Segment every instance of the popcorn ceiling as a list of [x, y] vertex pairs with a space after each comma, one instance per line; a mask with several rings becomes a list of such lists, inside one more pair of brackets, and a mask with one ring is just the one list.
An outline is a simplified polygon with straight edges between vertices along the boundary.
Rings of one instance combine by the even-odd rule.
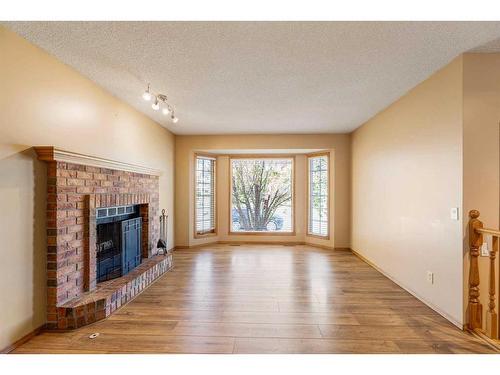
[[[500, 22], [191, 22], [1, 22], [6, 26], [45, 50], [127, 103], [177, 134], [309, 133], [335, 133], [352, 131], [462, 53], [500, 38]], [[152, 111], [151, 104], [140, 98], [149, 81], [154, 91], [166, 93], [181, 120], [175, 125], [160, 113]], [[496, 51], [500, 45], [497, 40]]]

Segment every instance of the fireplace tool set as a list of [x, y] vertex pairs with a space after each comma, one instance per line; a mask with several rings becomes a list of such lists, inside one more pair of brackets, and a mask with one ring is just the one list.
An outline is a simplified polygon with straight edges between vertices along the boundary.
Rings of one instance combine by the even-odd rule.
[[167, 245], [168, 223], [168, 215], [165, 214], [165, 209], [163, 209], [161, 214], [159, 218], [160, 222], [160, 238], [157, 243], [158, 253], [159, 254], [160, 254], [166, 255], [171, 251], [167, 249]]

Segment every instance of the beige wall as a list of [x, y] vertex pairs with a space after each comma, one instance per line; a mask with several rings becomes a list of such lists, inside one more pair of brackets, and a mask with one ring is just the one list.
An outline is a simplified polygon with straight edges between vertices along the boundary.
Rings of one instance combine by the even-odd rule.
[[[455, 221], [450, 218], [450, 208], [462, 206], [462, 58], [459, 57], [415, 88], [353, 133], [352, 140], [352, 248], [373, 263], [389, 276], [456, 324], [461, 325], [463, 321], [462, 286], [462, 220]], [[427, 271], [434, 272], [434, 284], [427, 283]]]
[[[173, 200], [174, 136], [154, 122], [112, 96], [70, 68], [6, 29], [0, 27], [0, 86], [0, 234], [1, 241], [0, 264], [0, 349], [12, 343], [45, 322], [45, 259], [46, 255], [45, 236], [45, 165], [37, 160], [31, 147], [35, 145], [52, 145], [67, 150], [156, 168], [162, 171], [160, 179], [160, 208], [166, 208], [172, 219], [173, 211]], [[169, 233], [173, 233], [173, 223], [171, 218]], [[168, 246], [173, 246], [173, 235]]]
[[[500, 209], [499, 198], [500, 169], [499, 142], [500, 104], [500, 54], [464, 54], [463, 59], [464, 81], [464, 177], [463, 185], [464, 189], [464, 228], [467, 224], [467, 215], [470, 209], [478, 209], [481, 214], [480, 218], [486, 227], [499, 228], [499, 213]], [[488, 257], [480, 257], [479, 261], [481, 272], [481, 301], [483, 305], [484, 321], [488, 303]], [[467, 303], [468, 267], [467, 238], [465, 234], [464, 259], [464, 309]], [[491, 239], [487, 240], [491, 249]]]
[[[176, 136], [176, 246], [193, 246], [207, 242], [222, 241], [266, 241], [309, 242], [331, 247], [349, 247], [350, 201], [350, 135], [245, 135], [241, 136]], [[194, 161], [194, 152], [199, 151], [222, 150], [282, 150], [286, 152], [302, 149], [328, 149], [331, 153], [331, 224], [330, 233], [334, 233], [328, 241], [305, 236], [306, 222], [306, 161], [304, 155], [296, 155], [296, 181], [295, 186], [296, 232], [294, 236], [229, 235], [229, 156], [219, 156], [217, 162], [217, 194], [218, 236], [199, 239], [194, 238], [193, 221], [194, 210], [193, 201], [194, 175], [193, 171]]]

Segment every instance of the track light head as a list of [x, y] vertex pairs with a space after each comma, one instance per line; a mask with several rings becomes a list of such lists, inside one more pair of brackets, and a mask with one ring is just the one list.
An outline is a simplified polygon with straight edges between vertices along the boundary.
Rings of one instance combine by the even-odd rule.
[[159, 103], [157, 98], [155, 98], [155, 102], [152, 105], [152, 109], [156, 111], [158, 111], [160, 107]]
[[145, 101], [150, 101], [152, 97], [150, 90], [150, 86], [148, 83], [148, 86], [146, 90], [143, 94], [142, 96]]

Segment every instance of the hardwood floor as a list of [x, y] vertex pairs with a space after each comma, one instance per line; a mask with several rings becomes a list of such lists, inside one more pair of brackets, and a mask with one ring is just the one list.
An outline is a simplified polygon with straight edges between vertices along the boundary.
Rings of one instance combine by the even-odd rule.
[[[493, 349], [482, 341], [460, 330], [415, 298], [348, 251], [331, 251], [305, 246], [244, 245], [240, 246], [218, 245], [195, 250], [179, 250], [174, 253], [175, 268], [166, 274], [134, 300], [104, 321], [70, 332], [45, 332], [35, 337], [17, 349], [15, 353], [494, 353]], [[94, 332], [101, 334], [95, 340], [87, 337]]]

